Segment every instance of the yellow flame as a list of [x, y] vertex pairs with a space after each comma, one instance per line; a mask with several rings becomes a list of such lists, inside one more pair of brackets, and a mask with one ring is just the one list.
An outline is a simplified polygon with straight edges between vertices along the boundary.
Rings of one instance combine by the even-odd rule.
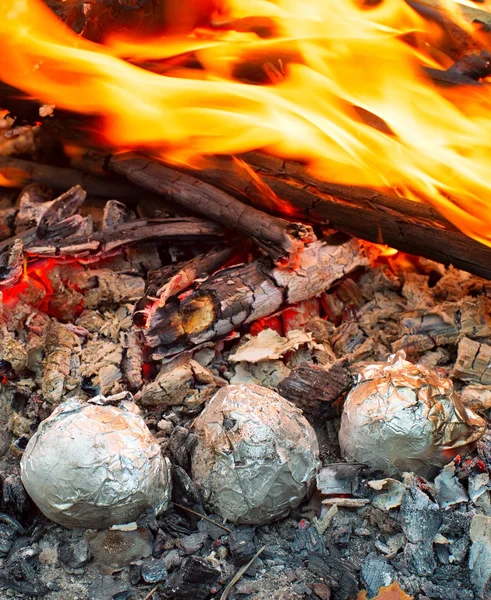
[[[436, 65], [440, 55], [430, 45], [436, 38], [435, 31], [402, 0], [387, 0], [367, 9], [354, 0], [229, 0], [229, 21], [243, 26], [198, 29], [185, 36], [137, 42], [112, 38], [103, 46], [83, 40], [67, 28], [38, 0], [3, 0], [0, 24], [1, 80], [59, 108], [103, 117], [105, 138], [116, 148], [149, 147], [171, 161], [196, 165], [198, 157], [215, 153], [232, 154], [262, 148], [282, 157], [306, 160], [315, 175], [333, 181], [396, 190], [432, 204], [464, 232], [491, 245], [491, 102], [480, 88], [442, 94], [422, 73], [422, 65]], [[252, 67], [274, 75], [261, 85], [246, 82], [248, 78], [239, 74]], [[376, 130], [361, 119], [360, 108], [385, 121], [391, 133]], [[261, 38], [254, 24], [262, 21], [274, 24], [272, 37]], [[153, 73], [134, 64], [146, 60], [160, 61], [161, 71]], [[184, 60], [167, 61], [192, 55], [201, 68], [197, 69]], [[406, 41], [411, 31], [413, 43]]]

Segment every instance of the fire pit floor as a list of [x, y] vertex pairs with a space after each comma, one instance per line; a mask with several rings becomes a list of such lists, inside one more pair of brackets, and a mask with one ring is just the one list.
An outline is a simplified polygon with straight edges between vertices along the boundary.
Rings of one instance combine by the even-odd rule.
[[[3, 290], [0, 409], [2, 417], [0, 473], [3, 489], [0, 519], [0, 584], [4, 598], [45, 597], [55, 600], [94, 599], [220, 598], [236, 573], [263, 549], [227, 594], [228, 598], [269, 599], [355, 600], [363, 589], [369, 598], [385, 598], [383, 588], [397, 581], [405, 592], [418, 600], [437, 598], [464, 600], [485, 597], [491, 566], [490, 448], [486, 434], [472, 455], [456, 459], [432, 484], [409, 472], [395, 481], [360, 465], [349, 465], [340, 461], [338, 438], [340, 403], [362, 366], [384, 359], [392, 352], [404, 350], [409, 359], [453, 377], [463, 403], [485, 413], [491, 402], [489, 362], [476, 360], [491, 349], [490, 284], [485, 280], [426, 260], [390, 252], [378, 257], [372, 266], [343, 280], [317, 300], [303, 302], [252, 324], [248, 333], [202, 344], [159, 365], [131, 316], [149, 284], [149, 271], [193, 258], [193, 249], [183, 237], [157, 245], [152, 239], [92, 258], [30, 260], [23, 278]], [[173, 503], [161, 516], [145, 515], [129, 530], [88, 531], [62, 529], [43, 517], [32, 504], [20, 483], [19, 462], [26, 443], [39, 424], [64, 397], [76, 396], [87, 399], [101, 393], [108, 396], [130, 389], [173, 468]], [[318, 434], [323, 466], [313, 496], [282, 521], [257, 527], [222, 523], [218, 516], [206, 515], [223, 527], [199, 517], [207, 513], [189, 474], [195, 440], [191, 422], [219, 387], [227, 383], [256, 383], [275, 389], [303, 409]], [[103, 211], [95, 205], [82, 210], [99, 220]], [[214, 231], [197, 232], [205, 249]]]

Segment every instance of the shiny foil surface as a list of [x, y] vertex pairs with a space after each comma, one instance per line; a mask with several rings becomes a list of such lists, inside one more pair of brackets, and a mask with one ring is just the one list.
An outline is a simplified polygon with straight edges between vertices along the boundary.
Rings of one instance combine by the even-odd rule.
[[28, 444], [21, 462], [21, 478], [27, 492], [45, 516], [66, 527], [82, 527], [100, 529], [136, 520], [150, 506], [158, 512], [165, 508], [170, 498], [170, 475], [168, 466], [154, 437], [139, 414], [139, 408], [131, 402], [122, 402], [119, 407], [86, 403], [73, 399], [63, 403], [42, 423]]
[[192, 467], [193, 479], [202, 493], [208, 509], [218, 514], [230, 522], [255, 525], [266, 523], [284, 516], [307, 496], [312, 487], [319, 465], [319, 449], [316, 434], [299, 409], [272, 390], [253, 384], [242, 384], [222, 387], [194, 423], [194, 428], [199, 440], [194, 452]]
[[406, 471], [414, 472], [425, 477], [433, 477], [442, 466], [449, 462], [458, 454], [464, 454], [484, 433], [486, 421], [472, 411], [464, 407], [454, 390], [452, 380], [440, 377], [435, 371], [406, 361], [403, 352], [392, 356], [387, 363], [376, 363], [367, 367], [360, 373], [358, 383], [349, 394], [344, 405], [339, 436], [341, 451], [345, 459], [366, 464], [381, 471], [387, 475], [392, 475]]

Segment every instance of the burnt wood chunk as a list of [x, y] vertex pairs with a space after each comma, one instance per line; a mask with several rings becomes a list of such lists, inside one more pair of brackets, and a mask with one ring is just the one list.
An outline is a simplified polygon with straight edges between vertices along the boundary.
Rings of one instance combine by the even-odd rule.
[[478, 342], [465, 337], [459, 341], [457, 359], [452, 371], [452, 376], [461, 380], [486, 385], [491, 385], [491, 346], [487, 344]]
[[353, 378], [347, 362], [339, 361], [330, 367], [325, 368], [312, 364], [305, 363], [292, 371], [289, 376], [282, 380], [278, 388], [281, 395], [295, 404], [305, 412], [317, 416], [321, 416], [325, 418], [338, 416], [338, 412], [332, 403], [339, 399], [353, 384]]

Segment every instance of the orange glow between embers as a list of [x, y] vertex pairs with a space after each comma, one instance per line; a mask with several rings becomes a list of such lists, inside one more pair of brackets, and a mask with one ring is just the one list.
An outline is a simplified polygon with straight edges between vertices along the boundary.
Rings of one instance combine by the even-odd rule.
[[[178, 36], [136, 41], [111, 38], [102, 45], [83, 40], [65, 26], [38, 0], [3, 0], [0, 24], [1, 79], [46, 104], [102, 118], [101, 136], [116, 150], [144, 148], [168, 161], [199, 167], [202, 156], [217, 154], [237, 154], [259, 148], [281, 157], [306, 161], [316, 176], [338, 183], [365, 185], [398, 193], [419, 201], [429, 202], [464, 232], [490, 245], [491, 241], [491, 105], [487, 87], [441, 91], [424, 75], [423, 66], [447, 68], [452, 61], [441, 49], [442, 37], [436, 26], [422, 19], [402, 0], [384, 0], [372, 7], [348, 0], [229, 0], [220, 5], [220, 14], [211, 17], [209, 25]], [[477, 49], [484, 44], [459, 15], [458, 4], [453, 4], [454, 19], [475, 36]], [[383, 132], [365, 122], [367, 113], [387, 124]]]

